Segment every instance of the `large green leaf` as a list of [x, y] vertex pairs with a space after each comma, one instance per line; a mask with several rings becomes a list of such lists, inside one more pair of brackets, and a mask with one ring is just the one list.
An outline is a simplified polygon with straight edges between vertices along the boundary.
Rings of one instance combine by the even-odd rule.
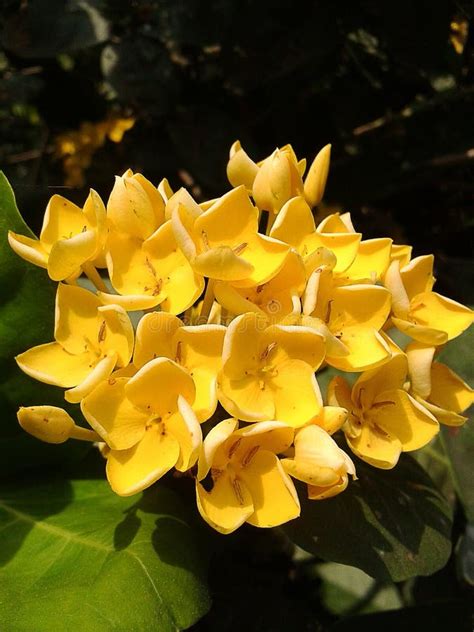
[[[356, 459], [358, 480], [349, 484], [348, 489], [336, 497], [322, 501], [302, 500], [302, 517], [285, 525], [285, 529], [292, 540], [302, 548], [324, 559], [357, 567], [379, 580], [401, 581], [416, 575], [430, 575], [447, 563], [451, 548], [450, 536], [451, 524], [450, 508], [423, 469], [409, 456], [403, 454], [397, 467], [389, 471], [378, 470]], [[307, 498], [303, 489], [300, 498]]]
[[205, 556], [189, 516], [176, 493], [163, 486], [157, 486], [145, 494], [126, 498], [117, 497], [103, 480], [53, 480], [40, 483], [0, 485], [0, 525], [2, 544], [0, 551], [0, 628], [17, 632], [63, 632], [65, 628], [90, 632], [159, 630], [163, 632], [185, 629], [206, 613], [209, 607], [209, 598], [205, 582]]
[[[0, 386], [0, 448], [2, 455], [0, 462], [0, 473], [12, 471], [25, 466], [55, 461], [69, 460], [73, 454], [84, 452], [84, 445], [71, 442], [62, 446], [53, 446], [42, 443], [26, 434], [19, 426], [16, 420], [16, 412], [20, 405], [50, 404], [64, 407], [65, 403], [60, 389], [35, 381], [21, 372], [14, 361], [14, 356], [32, 346], [51, 341], [53, 337], [56, 284], [49, 280], [46, 271], [24, 261], [11, 250], [7, 240], [8, 230], [31, 236], [31, 232], [22, 219], [17, 209], [13, 192], [5, 176], [0, 171], [0, 372], [2, 379]], [[69, 411], [74, 413], [71, 406]]]

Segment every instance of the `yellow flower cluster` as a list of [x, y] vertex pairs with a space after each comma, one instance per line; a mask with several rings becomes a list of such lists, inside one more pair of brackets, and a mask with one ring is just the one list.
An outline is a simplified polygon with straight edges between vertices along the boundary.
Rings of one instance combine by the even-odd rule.
[[[232, 147], [227, 170], [232, 189], [219, 198], [198, 204], [184, 188], [174, 193], [165, 179], [156, 188], [142, 175], [129, 170], [116, 181], [106, 206], [93, 190], [82, 209], [56, 194], [49, 202], [39, 240], [10, 233], [10, 246], [23, 258], [46, 269], [51, 279], [58, 281], [54, 341], [25, 351], [15, 359], [22, 370], [38, 380], [64, 388], [66, 401], [79, 404], [91, 430], [78, 426], [64, 410], [48, 406], [21, 408], [17, 416], [23, 428], [40, 439], [57, 444], [71, 438], [101, 442], [109, 483], [118, 495], [131, 495], [148, 487], [169, 471], [188, 472], [195, 478], [197, 504], [202, 517], [218, 531], [229, 534], [245, 522], [260, 527], [276, 526], [299, 516], [300, 506], [293, 478], [306, 483], [309, 499], [324, 499], [344, 491], [356, 471], [352, 460], [330, 436], [341, 430], [352, 452], [377, 468], [394, 468], [402, 452], [422, 448], [438, 433], [440, 424], [459, 425], [465, 421], [462, 412], [473, 402], [473, 391], [446, 366], [434, 360], [438, 349], [473, 323], [473, 311], [433, 291], [433, 256], [411, 257], [411, 248], [386, 238], [364, 240], [352, 225], [349, 213], [329, 215], [316, 227], [312, 209], [322, 200], [329, 168], [330, 145], [320, 150], [304, 178], [306, 165], [289, 145], [254, 163], [237, 141]], [[360, 374], [351, 388], [341, 373], [330, 381], [325, 406], [315, 372], [328, 365], [343, 372]], [[413, 339], [403, 351], [389, 335], [396, 328]], [[215, 422], [218, 402], [231, 418]], [[95, 292], [85, 288], [83, 274], [95, 285]]]
[[59, 134], [54, 140], [54, 154], [56, 158], [61, 160], [65, 174], [65, 182], [66, 186], [83, 187], [85, 182], [84, 171], [90, 167], [93, 157], [97, 150], [105, 144], [107, 138], [115, 143], [121, 143], [124, 133], [134, 126], [135, 120], [131, 117], [125, 118], [112, 115], [104, 120], [95, 123], [89, 122], [82, 123], [79, 129]]

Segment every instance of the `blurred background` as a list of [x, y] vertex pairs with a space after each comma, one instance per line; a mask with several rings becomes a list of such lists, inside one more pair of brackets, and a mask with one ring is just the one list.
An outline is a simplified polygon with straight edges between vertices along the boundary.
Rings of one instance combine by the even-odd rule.
[[474, 11], [473, 1], [419, 0], [328, 2], [277, 0], [265, 4], [256, 0], [132, 0], [1, 0], [0, 105], [0, 164], [13, 184], [21, 212], [37, 231], [49, 196], [58, 192], [81, 204], [92, 186], [107, 199], [114, 177], [129, 167], [142, 172], [156, 184], [166, 176], [174, 187], [188, 186], [199, 199], [220, 195], [228, 189], [225, 170], [230, 144], [238, 138], [254, 159], [262, 159], [276, 147], [291, 142], [299, 155], [311, 160], [322, 145], [333, 143], [333, 159], [323, 212], [336, 209], [351, 210], [357, 228], [367, 236], [392, 236], [399, 242], [413, 242], [415, 255], [435, 252], [440, 291], [464, 302], [474, 303], [472, 255], [474, 171], [474, 30], [468, 27]]

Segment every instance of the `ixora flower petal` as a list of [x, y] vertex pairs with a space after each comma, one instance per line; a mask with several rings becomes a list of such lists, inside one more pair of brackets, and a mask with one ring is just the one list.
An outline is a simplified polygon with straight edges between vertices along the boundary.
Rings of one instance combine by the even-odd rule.
[[417, 401], [430, 411], [440, 423], [453, 426], [460, 426], [466, 422], [467, 418], [462, 415], [474, 402], [474, 390], [459, 376], [443, 363], [433, 361], [437, 348], [416, 342], [407, 345], [406, 352], [408, 363], [408, 367], [411, 384], [410, 391]]
[[328, 389], [328, 402], [332, 405], [345, 407], [349, 413], [348, 418], [343, 428], [349, 446], [355, 454], [368, 463], [383, 469], [391, 469], [397, 464], [401, 452], [416, 450], [427, 444], [439, 432], [439, 424], [432, 414], [405, 391], [403, 387], [407, 379], [408, 367], [406, 356], [391, 343], [392, 358], [379, 368], [362, 373], [351, 390], [344, 378], [337, 376], [330, 383]]
[[279, 525], [297, 517], [300, 513], [300, 504], [293, 484], [276, 455], [284, 451], [291, 445], [293, 438], [293, 429], [278, 421], [264, 422], [237, 430], [238, 422], [234, 419], [228, 419], [221, 422], [211, 430], [204, 441], [199, 461], [196, 488], [197, 503], [200, 514], [209, 525], [221, 533], [227, 534], [234, 531], [245, 522], [258, 527], [271, 527]]
[[437, 346], [443, 344], [459, 335], [471, 325], [474, 320], [474, 312], [468, 308], [448, 298], [442, 296], [432, 291], [435, 280], [433, 274], [433, 256], [428, 256], [414, 258], [407, 266], [402, 269], [398, 260], [392, 262], [384, 278], [384, 284], [392, 294], [392, 322], [401, 331], [415, 340], [429, 346]]
[[214, 287], [214, 295], [219, 304], [231, 313], [236, 315], [253, 312], [266, 316], [271, 323], [277, 323], [289, 316], [300, 314], [301, 310], [301, 304], [300, 300], [306, 284], [306, 276], [303, 261], [296, 251], [291, 249], [282, 268], [269, 282], [253, 287], [239, 288], [229, 282], [217, 282]]
[[210, 418], [217, 408], [217, 375], [222, 365], [221, 356], [226, 327], [212, 324], [192, 326], [184, 326], [182, 321], [176, 317], [165, 312], [156, 312], [145, 315], [140, 321], [137, 328], [136, 341], [134, 356], [134, 364], [138, 369], [151, 359], [162, 356], [170, 358], [188, 371], [194, 381], [196, 392], [193, 408], [199, 421], [203, 422]]
[[263, 284], [275, 276], [283, 266], [290, 248], [280, 241], [258, 234], [258, 211], [252, 204], [243, 186], [227, 192], [204, 212], [193, 200], [178, 205], [173, 211], [172, 223], [176, 241], [196, 272], [211, 279], [229, 281], [244, 287], [250, 287]]
[[337, 446], [335, 442], [326, 431], [316, 425], [309, 425], [297, 431], [294, 442], [295, 450], [294, 457], [282, 459], [281, 463], [285, 471], [293, 477], [308, 484], [308, 498], [313, 499], [322, 499], [334, 496], [344, 491], [348, 484], [349, 475], [356, 479], [355, 466], [347, 454]]
[[99, 195], [92, 188], [83, 209], [59, 195], [54, 195], [50, 200], [46, 209], [42, 228], [39, 239], [35, 239], [9, 232], [8, 237], [9, 244], [18, 255], [31, 263], [47, 269], [51, 279], [55, 281], [61, 281], [73, 276], [78, 276], [84, 266], [91, 265], [94, 260], [99, 257], [104, 245], [106, 234], [106, 214], [104, 205]]
[[201, 427], [191, 407], [195, 396], [194, 383], [188, 372], [167, 358], [158, 358], [147, 363], [132, 377], [110, 378], [102, 383], [81, 402], [81, 410], [89, 423], [111, 449], [107, 453], [107, 476], [113, 490], [119, 495], [128, 496], [147, 488], [174, 467], [180, 471], [186, 471], [196, 463], [202, 440]]
[[75, 286], [59, 284], [56, 299], [55, 341], [34, 347], [15, 357], [19, 367], [30, 376], [43, 382], [70, 389], [65, 394], [65, 399], [76, 404], [102, 380], [107, 378], [115, 367], [124, 367], [129, 363], [133, 349], [134, 335], [132, 324], [123, 309], [117, 306], [103, 307], [95, 295], [85, 289]]
[[336, 259], [333, 269], [334, 273], [342, 273], [350, 267], [357, 255], [361, 241], [361, 234], [353, 232], [324, 232], [317, 230], [310, 207], [302, 197], [295, 197], [288, 201], [281, 210], [270, 232], [270, 236], [292, 245], [299, 252], [303, 259], [308, 260], [314, 252], [321, 248], [329, 249], [335, 255]]
[[318, 415], [322, 407], [322, 400], [314, 373], [325, 358], [325, 341], [323, 336], [313, 329], [299, 326], [269, 325], [267, 319], [255, 313], [247, 313], [234, 319], [227, 329], [224, 341], [222, 361], [224, 366], [218, 377], [220, 402], [228, 412], [246, 421], [261, 421], [278, 418], [295, 427], [303, 426]]
[[319, 320], [344, 346], [347, 351], [344, 355], [338, 354], [331, 355], [328, 346], [327, 362], [338, 369], [350, 372], [367, 370], [383, 364], [390, 356], [390, 351], [380, 331], [387, 321], [391, 306], [391, 295], [385, 288], [369, 284], [362, 284], [337, 286], [332, 271], [322, 268], [315, 271], [309, 279], [303, 303], [303, 313]]

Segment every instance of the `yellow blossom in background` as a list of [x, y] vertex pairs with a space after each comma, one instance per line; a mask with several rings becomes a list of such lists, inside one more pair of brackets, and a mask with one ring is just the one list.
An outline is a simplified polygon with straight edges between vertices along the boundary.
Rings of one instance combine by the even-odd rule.
[[205, 438], [199, 462], [196, 486], [197, 503], [200, 514], [209, 525], [222, 533], [230, 533], [246, 522], [258, 527], [276, 527], [300, 515], [300, 505], [295, 488], [276, 455], [284, 451], [292, 444], [294, 430], [277, 421], [265, 422], [238, 429], [238, 422], [234, 419], [228, 419], [216, 425]]
[[54, 156], [62, 161], [65, 174], [65, 185], [75, 187], [83, 187], [85, 182], [84, 171], [90, 167], [95, 152], [105, 144], [107, 138], [116, 143], [120, 143], [125, 132], [132, 128], [135, 123], [135, 119], [131, 117], [118, 117], [112, 116], [107, 119], [96, 123], [86, 122], [82, 123], [79, 129], [60, 134], [55, 139]]
[[106, 213], [104, 205], [99, 195], [92, 189], [82, 209], [60, 195], [53, 195], [47, 206], [39, 239], [35, 239], [9, 231], [8, 236], [9, 243], [13, 250], [20, 256], [31, 263], [47, 269], [49, 275], [52, 280], [59, 281], [78, 276], [84, 271], [89, 272], [96, 259], [101, 257], [106, 237]]
[[415, 340], [428, 345], [438, 345], [443, 344], [459, 335], [472, 324], [474, 317], [474, 312], [468, 308], [453, 300], [442, 296], [432, 291], [435, 280], [433, 273], [434, 255], [416, 257], [401, 269], [400, 262], [396, 260], [392, 262], [384, 278], [384, 284], [390, 291], [392, 295], [392, 323], [401, 331]]
[[439, 424], [433, 415], [410, 395], [404, 389], [408, 376], [408, 365], [406, 356], [392, 342], [391, 346], [392, 358], [379, 368], [362, 373], [351, 389], [343, 377], [337, 376], [331, 380], [328, 389], [328, 400], [331, 405], [345, 407], [349, 414], [343, 429], [349, 446], [358, 457], [376, 467], [387, 469], [393, 468], [398, 461], [401, 452], [412, 451], [420, 448], [427, 444], [439, 431]]
[[134, 339], [133, 327], [125, 311], [118, 305], [103, 306], [94, 294], [80, 287], [60, 284], [57, 291], [54, 342], [39, 345], [28, 350], [16, 357], [17, 364], [27, 374], [40, 381], [69, 389], [65, 394], [66, 401], [77, 403], [100, 382], [108, 377], [116, 367], [126, 367], [130, 361], [133, 349]]
[[202, 439], [200, 425], [191, 407], [195, 397], [194, 383], [190, 375], [182, 368], [168, 358], [157, 358], [144, 365], [133, 377], [111, 377], [97, 386], [81, 403], [81, 410], [91, 426], [110, 448], [106, 453], [107, 461], [106, 473], [113, 490], [120, 495], [127, 496], [143, 490], [155, 482], [173, 467], [181, 471], [186, 471], [196, 463]]

